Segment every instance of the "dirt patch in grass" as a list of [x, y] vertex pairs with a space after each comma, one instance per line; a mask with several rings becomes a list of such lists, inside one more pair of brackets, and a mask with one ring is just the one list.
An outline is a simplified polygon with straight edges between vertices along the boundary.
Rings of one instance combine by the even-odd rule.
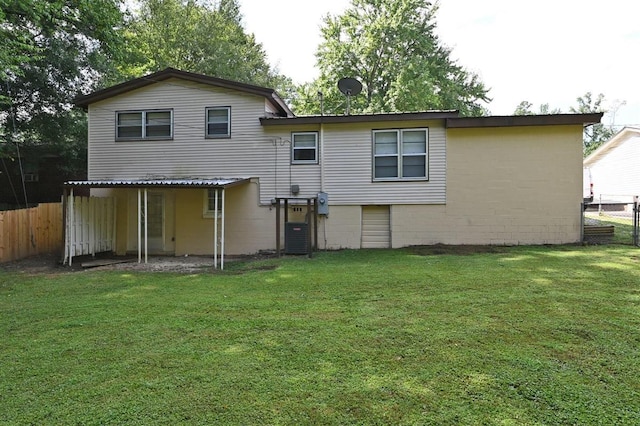
[[[81, 256], [73, 259], [72, 266], [62, 265], [59, 255], [50, 254], [34, 256], [19, 260], [0, 264], [0, 270], [30, 274], [50, 274], [76, 272], [90, 270], [120, 270], [150, 272], [192, 273], [215, 272], [220, 271], [213, 268], [214, 264], [213, 258], [208, 256], [150, 256], [147, 263], [137, 263], [137, 257], [114, 256], [106, 253], [102, 253], [95, 256]], [[276, 265], [263, 265], [255, 262], [261, 260], [275, 258], [275, 254], [267, 253], [258, 253], [253, 255], [225, 257], [225, 272], [236, 273], [243, 273], [251, 271], [276, 269]], [[97, 266], [87, 266], [96, 262]]]
[[[33, 256], [24, 259], [3, 263], [0, 264], [0, 269], [9, 272], [18, 272], [35, 274], [40, 273], [64, 272], [65, 270], [60, 263], [60, 259], [58, 255], [48, 254], [43, 255]], [[65, 269], [68, 271], [72, 269]]]
[[413, 246], [406, 249], [413, 254], [424, 256], [443, 255], [470, 255], [482, 253], [503, 253], [507, 251], [508, 247], [504, 246], [476, 245], [452, 245], [436, 244], [438, 245], [424, 246]]

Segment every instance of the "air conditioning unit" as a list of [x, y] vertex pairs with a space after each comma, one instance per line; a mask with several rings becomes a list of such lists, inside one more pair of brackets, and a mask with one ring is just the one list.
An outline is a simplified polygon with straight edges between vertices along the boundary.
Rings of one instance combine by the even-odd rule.
[[36, 182], [38, 181], [38, 177], [37, 173], [25, 173], [24, 176], [24, 182]]
[[287, 222], [285, 225], [285, 254], [308, 254], [308, 224], [303, 222]]

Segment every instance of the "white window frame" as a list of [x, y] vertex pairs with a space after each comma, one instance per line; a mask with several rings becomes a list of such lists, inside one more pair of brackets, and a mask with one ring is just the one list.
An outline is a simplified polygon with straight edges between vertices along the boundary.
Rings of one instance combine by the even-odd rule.
[[[174, 135], [173, 109], [150, 109], [148, 110], [130, 110], [116, 111], [115, 122], [115, 141], [128, 141], [151, 140], [172, 140]], [[169, 127], [170, 131], [168, 136], [159, 136], [157, 135], [147, 136], [147, 128], [150, 127], [147, 122], [147, 113], [169, 113]], [[119, 125], [119, 120], [120, 114], [141, 114], [141, 120], [140, 124], [141, 130], [141, 136], [137, 136], [129, 137], [125, 136], [123, 137], [119, 136], [119, 129], [122, 127], [134, 127], [132, 126], [123, 126]]]
[[[423, 181], [429, 179], [429, 128], [408, 128], [406, 129], [387, 129], [373, 130], [372, 135], [372, 177], [373, 181]], [[424, 132], [425, 136], [425, 149], [423, 153], [404, 153], [404, 135], [409, 132]], [[376, 135], [381, 133], [396, 133], [396, 153], [376, 154]], [[425, 168], [424, 172], [424, 176], [403, 176], [403, 167], [404, 159], [410, 157], [424, 157]], [[376, 158], [396, 158], [396, 162], [397, 172], [396, 176], [384, 177], [376, 177]]]
[[[312, 131], [307, 132], [293, 132], [291, 135], [291, 164], [318, 164], [318, 132]], [[296, 147], [296, 136], [302, 135], [306, 136], [313, 135], [315, 144], [313, 148], [305, 147]], [[314, 153], [314, 160], [296, 160], [295, 157], [296, 151], [306, 150], [310, 150], [313, 149]]]
[[[231, 106], [222, 106], [220, 107], [209, 107], [205, 108], [205, 137], [211, 139], [231, 138]], [[216, 111], [220, 111], [225, 110], [227, 113], [227, 120], [226, 122], [227, 126], [227, 130], [225, 134], [213, 134], [209, 133], [209, 124], [212, 124], [209, 120], [209, 111]]]
[[[214, 218], [217, 213], [217, 217], [221, 217], [221, 188], [208, 188], [203, 191], [203, 218]], [[215, 197], [209, 194], [213, 192], [218, 195], [218, 210], [216, 211], [212, 208], [210, 208], [210, 200]]]

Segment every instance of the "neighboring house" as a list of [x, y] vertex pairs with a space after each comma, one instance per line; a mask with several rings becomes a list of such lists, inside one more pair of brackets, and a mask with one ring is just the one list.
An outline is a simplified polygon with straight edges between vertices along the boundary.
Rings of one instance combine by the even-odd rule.
[[[140, 241], [138, 223], [140, 188], [148, 192], [148, 252], [177, 255], [214, 253], [214, 222], [223, 227], [227, 254], [252, 253], [276, 248], [276, 211], [272, 200], [283, 197], [312, 198], [322, 191], [328, 194], [329, 214], [318, 217], [319, 248], [324, 249], [390, 247], [429, 244], [545, 244], [570, 243], [580, 241], [582, 186], [582, 126], [598, 122], [603, 114], [578, 114], [461, 118], [456, 111], [296, 117], [273, 90], [175, 70], [168, 69], [78, 98], [77, 105], [89, 109], [88, 181], [68, 183], [67, 189], [92, 187], [92, 195], [115, 197], [115, 251], [120, 254], [137, 250]], [[294, 200], [289, 205], [289, 221], [304, 221], [305, 209]]]
[[633, 201], [633, 196], [640, 196], [640, 169], [637, 164], [640, 159], [640, 128], [626, 127], [619, 132], [584, 159], [584, 167], [590, 169], [594, 195], [594, 202], [622, 202], [629, 203]]
[[23, 208], [27, 206], [32, 207], [40, 203], [60, 202], [63, 192], [63, 183], [71, 179], [81, 179], [87, 176], [83, 173], [72, 173], [65, 170], [61, 166], [61, 157], [52, 146], [45, 145], [20, 146], [19, 151], [13, 147], [9, 151], [11, 155], [6, 155], [0, 159], [0, 210], [7, 210]]

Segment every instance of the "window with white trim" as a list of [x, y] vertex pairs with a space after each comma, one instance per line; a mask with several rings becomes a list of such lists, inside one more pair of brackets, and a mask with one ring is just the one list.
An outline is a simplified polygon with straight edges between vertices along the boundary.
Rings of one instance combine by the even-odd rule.
[[424, 180], [428, 178], [428, 129], [415, 129], [373, 130], [373, 180], [384, 180]]
[[292, 152], [291, 156], [292, 160], [292, 164], [318, 164], [318, 132], [299, 132], [297, 133], [292, 133], [291, 146]]
[[231, 107], [210, 107], [206, 109], [206, 138], [226, 138], [230, 137], [230, 119], [231, 115], [230, 111]]
[[173, 138], [173, 110], [142, 110], [140, 111], [120, 111], [116, 112], [116, 140], [164, 140]]
[[[221, 189], [209, 188], [204, 191], [203, 213], [203, 217], [208, 218], [212, 218], [216, 213], [219, 217], [221, 215], [222, 205]], [[215, 206], [216, 197], [218, 198], [217, 211]]]

